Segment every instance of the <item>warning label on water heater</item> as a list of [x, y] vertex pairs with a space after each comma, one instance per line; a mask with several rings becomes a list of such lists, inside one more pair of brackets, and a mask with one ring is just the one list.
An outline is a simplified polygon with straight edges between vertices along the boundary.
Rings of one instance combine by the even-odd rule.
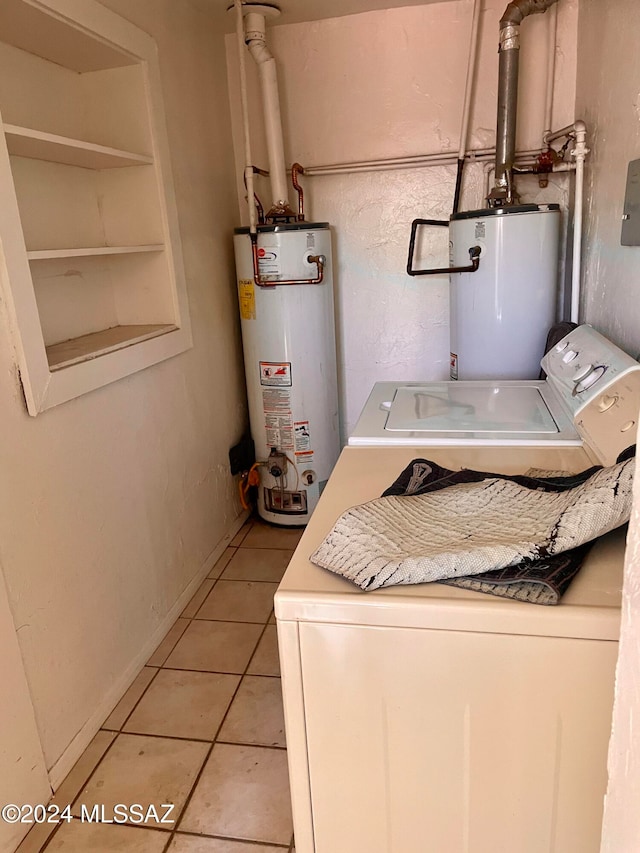
[[262, 362], [259, 363], [260, 371], [260, 381], [262, 386], [292, 386], [291, 371], [291, 363], [284, 363]]
[[292, 416], [290, 412], [279, 414], [265, 414], [266, 443], [271, 447], [277, 447], [281, 449], [293, 449], [294, 443]]
[[293, 424], [294, 428], [295, 446], [295, 451], [296, 455], [303, 454], [308, 454], [311, 450], [311, 446], [309, 426], [309, 421], [298, 421]]
[[450, 380], [458, 380], [458, 355], [452, 352], [450, 354]]
[[263, 411], [266, 413], [277, 412], [279, 413], [291, 411], [291, 395], [289, 390], [274, 388], [269, 388], [262, 391], [263, 399]]
[[253, 280], [249, 279], [239, 279], [239, 298], [241, 317], [244, 320], [256, 319], [256, 308], [255, 289]]

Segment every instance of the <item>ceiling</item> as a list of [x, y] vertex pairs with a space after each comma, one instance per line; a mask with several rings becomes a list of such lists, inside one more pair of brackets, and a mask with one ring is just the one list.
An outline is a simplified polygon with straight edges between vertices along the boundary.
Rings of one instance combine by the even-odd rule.
[[[265, 0], [266, 5], [276, 5], [282, 13], [275, 21], [269, 21], [269, 26], [319, 20], [327, 18], [340, 17], [370, 11], [402, 7], [425, 5], [432, 2], [442, 2], [442, 0]], [[212, 11], [218, 22], [228, 33], [234, 29], [234, 16], [226, 11], [231, 4], [233, 0], [196, 0], [198, 7]]]

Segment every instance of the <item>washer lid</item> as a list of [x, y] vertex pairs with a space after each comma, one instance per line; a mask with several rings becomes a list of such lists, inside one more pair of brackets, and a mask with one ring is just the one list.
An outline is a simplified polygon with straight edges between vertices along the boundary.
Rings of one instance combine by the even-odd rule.
[[410, 387], [399, 387], [391, 404], [385, 428], [388, 431], [430, 431], [490, 433], [540, 433], [556, 435], [560, 431], [538, 387], [523, 384], [506, 386], [495, 382], [476, 381], [471, 384], [450, 382]]
[[582, 444], [582, 439], [575, 428], [569, 413], [547, 382], [538, 380], [469, 380], [454, 382], [412, 383], [382, 382], [375, 384], [348, 442], [351, 446], [394, 445], [475, 445], [479, 446], [504, 445]]

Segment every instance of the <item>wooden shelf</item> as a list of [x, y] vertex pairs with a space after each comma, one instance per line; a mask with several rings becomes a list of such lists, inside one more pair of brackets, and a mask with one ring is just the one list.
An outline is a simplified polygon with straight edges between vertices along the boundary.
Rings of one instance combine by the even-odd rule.
[[14, 125], [7, 124], [3, 126], [9, 154], [27, 158], [41, 160], [96, 170], [153, 164], [153, 158], [149, 156], [121, 150]]
[[147, 245], [131, 246], [76, 248], [28, 251], [27, 256], [29, 261], [83, 257], [118, 255], [153, 252], [161, 252], [165, 248], [163, 244], [151, 244]]
[[192, 346], [188, 305], [168, 141], [164, 121], [157, 45], [152, 37], [96, 0], [0, 0], [0, 184], [2, 191], [0, 238], [4, 291], [27, 408], [32, 416], [178, 355]]
[[177, 330], [177, 326], [170, 324], [151, 324], [141, 325], [118, 326], [52, 345], [46, 348], [50, 371], [54, 372], [76, 364], [88, 361], [107, 354]]
[[[31, 54], [45, 58], [54, 63], [79, 72], [100, 70], [135, 64], [135, 59], [124, 50], [118, 50], [106, 41], [97, 40], [85, 28], [69, 25], [68, 3], [63, 14], [53, 15], [48, 13], [49, 9], [16, 0], [0, 0], [0, 30], [4, 41]], [[92, 15], [93, 10], [87, 9], [85, 15]]]

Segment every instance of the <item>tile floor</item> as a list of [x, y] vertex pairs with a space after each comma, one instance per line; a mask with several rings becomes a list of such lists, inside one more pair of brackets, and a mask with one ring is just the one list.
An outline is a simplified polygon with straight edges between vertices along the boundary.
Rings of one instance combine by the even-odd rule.
[[[107, 720], [57, 792], [53, 802], [61, 806], [71, 803], [72, 821], [33, 827], [17, 853], [112, 853], [294, 853], [277, 644], [272, 598], [302, 531], [274, 528], [253, 520], [245, 524]], [[126, 823], [91, 823], [79, 820], [99, 803], [108, 818], [117, 803], [157, 806], [158, 816], [136, 826], [137, 813]], [[162, 803], [174, 804], [169, 824], [161, 824]]]

